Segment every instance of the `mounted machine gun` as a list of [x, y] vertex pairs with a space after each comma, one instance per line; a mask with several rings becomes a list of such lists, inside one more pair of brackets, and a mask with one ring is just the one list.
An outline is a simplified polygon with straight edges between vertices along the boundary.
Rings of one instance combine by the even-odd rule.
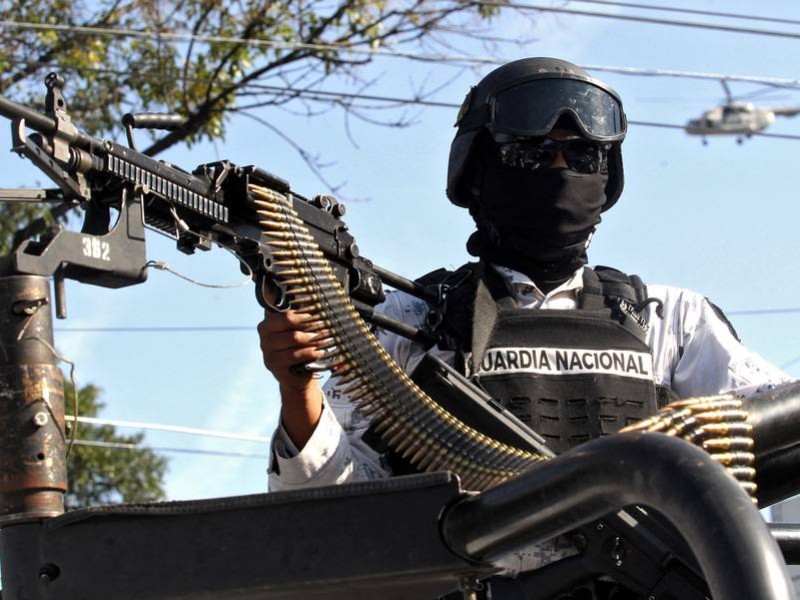
[[[438, 303], [442, 290], [429, 289], [377, 267], [363, 258], [342, 219], [344, 207], [329, 195], [307, 199], [294, 193], [286, 181], [253, 166], [241, 167], [222, 161], [201, 165], [190, 173], [135, 151], [133, 127], [175, 127], [177, 120], [163, 115], [126, 115], [129, 146], [97, 140], [77, 130], [68, 116], [59, 75], [47, 77], [46, 115], [0, 97], [0, 113], [11, 119], [14, 150], [31, 160], [59, 186], [54, 190], [4, 190], [2, 200], [56, 202], [56, 212], [79, 206], [86, 213], [81, 233], [33, 225], [21, 234], [0, 269], [0, 492], [0, 546], [5, 600], [267, 598], [432, 598], [459, 589], [473, 599], [481, 579], [493, 573], [492, 558], [515, 547], [581, 528], [586, 541], [583, 553], [568, 564], [557, 563], [520, 581], [526, 598], [549, 598], [588, 578], [610, 574], [646, 597], [695, 597], [789, 599], [791, 588], [778, 547], [747, 493], [711, 456], [687, 443], [659, 434], [631, 433], [592, 441], [555, 458], [534, 434], [506, 418], [495, 427], [499, 440], [472, 428], [469, 410], [450, 417], [446, 407], [471, 402], [486, 414], [490, 401], [443, 365], [430, 365], [427, 383], [412, 381], [384, 356], [361, 318], [417, 340], [434, 341], [431, 332], [417, 330], [374, 313], [385, 283]], [[102, 507], [62, 514], [66, 475], [63, 385], [54, 357], [48, 276], [54, 278], [57, 316], [67, 313], [62, 285], [65, 277], [110, 288], [143, 283], [147, 265], [144, 234], [146, 225], [173, 236], [184, 253], [219, 243], [236, 252], [256, 281], [260, 302], [262, 285], [275, 285], [280, 293], [272, 309], [291, 307], [314, 311], [335, 336], [336, 353], [310, 369], [331, 369], [361, 382], [361, 403], [373, 405], [393, 438], [427, 470], [452, 470], [460, 477], [438, 473], [301, 491], [203, 501]], [[797, 491], [797, 422], [800, 415], [800, 389], [794, 386], [748, 401], [746, 418], [769, 476], [758, 482], [772, 500]], [[640, 505], [663, 516], [670, 525], [660, 527]], [[791, 556], [791, 532], [781, 535], [784, 551]], [[485, 492], [464, 494], [460, 485]], [[416, 445], [402, 445], [413, 432]]]

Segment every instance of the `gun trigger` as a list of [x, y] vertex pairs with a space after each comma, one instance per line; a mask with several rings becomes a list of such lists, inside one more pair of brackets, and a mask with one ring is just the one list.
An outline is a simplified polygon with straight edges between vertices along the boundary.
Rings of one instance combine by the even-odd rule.
[[[268, 311], [275, 312], [285, 312], [290, 309], [288, 295], [285, 288], [273, 279], [262, 275], [258, 275], [256, 285], [256, 297], [260, 305]], [[275, 300], [270, 299], [275, 298]]]

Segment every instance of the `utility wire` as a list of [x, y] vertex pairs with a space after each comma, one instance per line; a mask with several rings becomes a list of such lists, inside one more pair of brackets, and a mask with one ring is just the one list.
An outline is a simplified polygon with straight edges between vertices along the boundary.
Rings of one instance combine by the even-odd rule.
[[800, 356], [797, 356], [779, 366], [781, 370], [785, 370], [793, 366], [799, 362], [800, 362]]
[[800, 313], [800, 307], [794, 307], [792, 308], [759, 309], [732, 311], [725, 311], [726, 315], [735, 316], [754, 316], [776, 314], [783, 314]]
[[[312, 43], [262, 39], [244, 38], [237, 36], [224, 36], [196, 34], [185, 32], [160, 32], [134, 29], [38, 23], [9, 20], [0, 20], [0, 28], [17, 29], [40, 31], [60, 31], [77, 34], [128, 37], [161, 41], [213, 43], [287, 49], [336, 50], [358, 54], [404, 58], [426, 62], [443, 62], [501, 64], [504, 60], [489, 56], [447, 55], [436, 55], [368, 47], [366, 40], [363, 46], [357, 46], [341, 43]], [[796, 39], [800, 39], [800, 33], [758, 29], [685, 21], [679, 21], [587, 11], [510, 2], [502, 0], [473, 0], [474, 5], [523, 10], [569, 14], [594, 17], [731, 32], [763, 35]]]
[[[657, 69], [645, 69], [634, 67], [598, 65], [581, 65], [585, 69], [591, 71], [602, 71], [634, 76], [667, 77], [736, 81], [791, 88], [796, 87], [800, 88], [800, 79], [737, 75], [719, 73], [684, 71]], [[325, 99], [353, 99], [441, 108], [459, 108], [460, 104], [413, 98], [408, 98], [302, 89], [261, 84], [248, 84], [246, 89], [264, 91], [278, 95], [288, 93], [311, 100], [325, 101]], [[686, 129], [682, 125], [630, 120], [631, 125], [673, 129]], [[800, 140], [800, 136], [789, 134], [779, 134], [763, 132], [754, 132], [750, 134], [768, 138], [794, 140]], [[95, 69], [88, 67], [73, 67], [79, 71], [100, 71], [128, 75], [127, 72], [104, 69]], [[258, 105], [238, 107], [238, 110], [245, 110]], [[23, 60], [15, 64], [26, 64]]]
[[0, 20], [0, 28], [7, 28], [40, 31], [58, 31], [86, 35], [95, 35], [117, 37], [128, 37], [160, 41], [185, 42], [196, 42], [212, 44], [226, 44], [294, 50], [300, 49], [313, 50], [334, 50], [358, 54], [404, 58], [425, 62], [447, 62], [499, 64], [503, 62], [496, 58], [489, 57], [426, 54], [368, 47], [366, 40], [361, 47], [343, 43], [321, 43], [291, 42], [280, 40], [245, 38], [234, 36], [222, 36], [195, 34], [182, 32], [158, 32], [125, 28], [117, 28], [34, 23], [9, 20]]
[[571, 0], [581, 4], [591, 4], [665, 12], [669, 12], [683, 14], [688, 14], [726, 18], [739, 19], [793, 25], [800, 25], [800, 21], [790, 19], [771, 17], [766, 17], [758, 15], [747, 15], [685, 8], [657, 6], [648, 4], [644, 4], [606, 0]]
[[[420, 98], [395, 97], [358, 93], [315, 90], [259, 84], [248, 84], [246, 89], [267, 92], [276, 95], [286, 94], [305, 97], [312, 96], [317, 96], [310, 99], [321, 99], [325, 98], [365, 100], [410, 105], [416, 105], [441, 108], [459, 108], [459, 104], [449, 102], [433, 101]], [[247, 110], [248, 106], [243, 106], [240, 110]]]
[[[716, 136], [726, 137], [724, 136], [744, 138], [756, 136], [765, 138], [791, 140], [796, 141], [800, 141], [800, 135], [788, 134], [782, 134], [763, 132], [749, 132], [745, 133], [726, 133], [716, 134]], [[654, 122], [631, 120], [627, 122], [632, 125], [661, 128], [686, 130], [685, 126], [674, 124], [669, 124]], [[715, 134], [712, 133], [708, 135], [702, 134], [693, 134], [697, 137], [715, 137]]]
[[[725, 74], [719, 73], [683, 71], [599, 65], [581, 65], [585, 70], [611, 72], [625, 75], [706, 79], [736, 81], [788, 87], [800, 87], [800, 79], [795, 79]], [[408, 98], [302, 89], [261, 84], [248, 84], [246, 89], [270, 92], [276, 95], [287, 93], [313, 100], [322, 101], [326, 98], [353, 99], [441, 108], [459, 108], [460, 104], [413, 98]], [[674, 129], [685, 129], [682, 125], [632, 120], [628, 122], [633, 125]], [[769, 138], [799, 140], [800, 136], [759, 132], [751, 134]], [[126, 72], [86, 67], [70, 67], [78, 71], [99, 71], [124, 75], [130, 75]], [[254, 106], [241, 106], [238, 110], [245, 110]], [[14, 64], [28, 64], [23, 61], [18, 61]], [[60, 65], [43, 65], [57, 67]]]
[[76, 440], [74, 445], [81, 446], [107, 448], [112, 449], [135, 450], [148, 450], [156, 452], [177, 453], [205, 455], [239, 458], [253, 458], [263, 460], [269, 458], [269, 454], [260, 454], [236, 452], [208, 450], [168, 447], [157, 447], [135, 444], [116, 442], [108, 442], [93, 440]]
[[473, 4], [502, 8], [508, 7], [523, 10], [541, 12], [547, 12], [580, 16], [594, 17], [651, 24], [656, 24], [719, 31], [734, 33], [739, 33], [796, 39], [800, 39], [800, 33], [722, 25], [711, 23], [701, 23], [689, 21], [683, 21], [607, 13], [564, 8], [548, 7], [537, 5], [508, 2], [501, 0], [473, 0]]
[[[234, 332], [245, 331], [250, 332], [254, 331], [254, 326], [231, 326], [190, 326], [168, 327], [102, 327], [80, 328], [58, 328], [53, 331], [57, 333], [116, 333], [120, 332], [127, 333], [162, 333], [185, 332]], [[800, 307], [790, 307], [788, 308], [754, 309], [732, 310], [725, 310], [727, 316], [758, 316], [788, 314], [795, 314], [800, 313]]]
[[[800, 79], [763, 76], [739, 75], [735, 74], [663, 69], [654, 69], [626, 66], [619, 66], [586, 64], [578, 66], [589, 71], [608, 72], [632, 76], [657, 77], [668, 77], [719, 81], [721, 80], [760, 84], [785, 88], [800, 88]], [[58, 69], [65, 69], [80, 72], [94, 72], [129, 77], [133, 75], [139, 78], [160, 83], [165, 83], [163, 76], [152, 72], [138, 72], [134, 74], [128, 71], [98, 67], [65, 65], [35, 61], [11, 61], [11, 64]], [[498, 64], [505, 64], [507, 60], [477, 56], [463, 55], [453, 58], [463, 62]], [[261, 84], [249, 83], [246, 88], [285, 89], [290, 90], [293, 88], [283, 88]], [[196, 78], [188, 78], [187, 82], [205, 84], [209, 81]]]
[[[404, 98], [370, 95], [313, 90], [307, 90], [288, 88], [280, 88], [276, 86], [248, 86], [270, 93], [284, 93], [282, 92], [274, 92], [267, 88], [273, 87], [277, 90], [288, 90], [295, 95], [312, 100], [329, 102], [338, 99], [360, 99], [410, 105], [418, 105], [448, 108], [458, 108], [460, 105], [454, 103], [436, 102], [414, 98]], [[766, 131], [737, 134], [741, 136], [758, 136], [768, 138], [800, 141], [800, 135], [767, 133]], [[685, 130], [684, 126], [677, 124], [671, 124], [647, 121], [629, 120], [629, 125], [672, 129]], [[252, 108], [256, 105], [242, 107], [238, 110]]]
[[246, 331], [251, 332], [255, 331], [255, 326], [147, 326], [143, 327], [133, 326], [122, 326], [118, 327], [75, 327], [55, 328], [54, 333], [137, 333], [192, 332], [213, 332]]
[[[108, 425], [117, 427], [146, 430], [160, 431], [226, 439], [232, 440], [269, 443], [272, 437], [225, 432], [206, 429], [167, 425], [154, 423], [87, 417], [83, 417], [79, 416], [77, 420], [80, 424], [100, 425]], [[74, 422], [75, 418], [71, 415], [65, 417], [66, 421]]]
[[709, 72], [700, 72], [664, 69], [650, 69], [634, 67], [597, 65], [580, 65], [584, 70], [616, 73], [625, 75], [642, 76], [653, 76], [715, 80], [736, 81], [791, 88], [792, 87], [800, 87], [800, 79], [759, 76], [737, 75]]

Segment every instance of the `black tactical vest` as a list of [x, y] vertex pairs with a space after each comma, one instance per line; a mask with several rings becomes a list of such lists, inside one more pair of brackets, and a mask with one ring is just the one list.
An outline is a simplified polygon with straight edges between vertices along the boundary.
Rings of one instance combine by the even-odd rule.
[[[417, 280], [426, 285], [437, 286], [444, 300], [443, 307], [433, 307], [427, 321], [439, 335], [441, 348], [455, 351], [457, 367], [546, 440], [548, 446], [558, 454], [597, 436], [613, 433], [628, 424], [646, 418], [671, 399], [669, 390], [655, 386], [652, 354], [646, 340], [648, 324], [641, 314], [648, 303], [660, 301], [649, 299], [640, 279], [609, 268], [584, 269], [584, 284], [577, 310], [533, 310], [516, 308], [498, 274], [480, 263], [467, 265], [454, 272], [440, 270]], [[385, 457], [389, 466], [397, 475], [415, 472], [415, 467], [389, 449], [370, 427], [363, 439]], [[611, 582], [590, 582], [579, 591], [582, 598], [627, 600], [637, 597]], [[513, 579], [491, 578], [479, 598], [527, 599]]]
[[[418, 279], [424, 285], [440, 287], [445, 300], [441, 307], [433, 307], [428, 321], [440, 336], [440, 348], [456, 351], [456, 367], [472, 376], [473, 381], [544, 438], [553, 450], [559, 453], [595, 437], [615, 432], [626, 425], [650, 416], [668, 400], [668, 390], [657, 389], [654, 382], [652, 353], [644, 339], [648, 325], [639, 312], [648, 302], [646, 290], [640, 279], [609, 268], [584, 269], [584, 286], [577, 310], [533, 310], [516, 308], [504, 283], [496, 272], [482, 263], [471, 263], [453, 272], [439, 270]], [[385, 453], [389, 464], [395, 474], [415, 472], [411, 465], [390, 451], [373, 431], [368, 430], [363, 439], [379, 452]]]
[[657, 412], [657, 399], [652, 355], [645, 339], [645, 333], [638, 321], [614, 300], [611, 305], [593, 310], [533, 310], [513, 308], [507, 299], [496, 302], [479, 282], [476, 301], [476, 314], [481, 314], [485, 323], [473, 325], [471, 370], [473, 381], [545, 439], [550, 449], [559, 453], [598, 436], [612, 433]]

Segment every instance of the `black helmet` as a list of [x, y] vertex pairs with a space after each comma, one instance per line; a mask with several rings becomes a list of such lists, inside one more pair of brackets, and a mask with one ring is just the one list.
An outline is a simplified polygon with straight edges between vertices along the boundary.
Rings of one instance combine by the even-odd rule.
[[456, 205], [467, 207], [470, 203], [468, 171], [478, 135], [485, 130], [498, 142], [504, 135], [530, 137], [545, 136], [563, 115], [570, 116], [585, 137], [596, 141], [612, 143], [609, 153], [609, 177], [606, 189], [606, 201], [603, 210], [610, 208], [620, 197], [624, 183], [621, 144], [627, 130], [627, 122], [619, 95], [611, 88], [572, 63], [555, 58], [526, 58], [509, 63], [494, 70], [469, 91], [461, 107], [456, 123], [458, 130], [451, 146], [448, 169], [447, 196]]

